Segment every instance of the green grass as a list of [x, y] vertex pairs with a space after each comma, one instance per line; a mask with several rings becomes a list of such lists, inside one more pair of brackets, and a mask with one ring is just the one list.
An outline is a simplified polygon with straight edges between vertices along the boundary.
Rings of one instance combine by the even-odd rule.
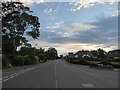
[[120, 62], [110, 62], [111, 64], [120, 65]]
[[87, 62], [93, 64], [97, 64], [101, 62], [99, 61], [87, 61]]

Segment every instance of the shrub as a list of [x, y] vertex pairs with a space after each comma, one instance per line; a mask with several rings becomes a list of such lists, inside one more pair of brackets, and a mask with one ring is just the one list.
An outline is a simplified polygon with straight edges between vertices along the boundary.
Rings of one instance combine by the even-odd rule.
[[16, 56], [15, 56], [13, 60], [13, 63], [12, 64], [16, 66], [20, 66], [24, 65], [24, 57], [20, 55]]
[[7, 63], [5, 67], [6, 68], [12, 68], [12, 67], [11, 63]]
[[46, 61], [46, 58], [44, 54], [40, 54], [39, 56], [38, 54], [39, 60], [40, 63], [41, 61], [44, 62]]
[[81, 58], [80, 57], [78, 63], [82, 65], [89, 65], [90, 63], [85, 60], [87, 59]]
[[7, 58], [6, 56], [2, 55], [2, 67], [5, 68], [11, 68], [12, 66], [10, 62]]
[[101, 65], [97, 67], [104, 68], [113, 68], [112, 65]]
[[30, 65], [31, 63], [31, 57], [30, 59], [29, 55], [25, 55], [27, 56], [24, 56], [24, 65]]
[[99, 62], [102, 63], [104, 65], [113, 65], [111, 63], [106, 60]]
[[112, 66], [115, 68], [120, 68], [120, 62], [111, 62]]
[[98, 67], [98, 64], [92, 63], [91, 62], [90, 67]]
[[8, 54], [10, 55], [7, 55], [8, 59], [9, 59], [13, 60], [16, 55], [12, 54]]
[[39, 62], [42, 63], [43, 61], [39, 59]]
[[11, 63], [11, 64], [14, 63], [13, 60], [15, 56], [14, 54], [10, 54], [8, 55], [7, 56], [7, 57]]
[[34, 64], [39, 64], [40, 63], [38, 58], [39, 57], [35, 56], [35, 61], [36, 63]]
[[37, 56], [32, 55], [28, 56], [31, 58], [31, 64], [38, 64], [39, 62], [39, 60]]

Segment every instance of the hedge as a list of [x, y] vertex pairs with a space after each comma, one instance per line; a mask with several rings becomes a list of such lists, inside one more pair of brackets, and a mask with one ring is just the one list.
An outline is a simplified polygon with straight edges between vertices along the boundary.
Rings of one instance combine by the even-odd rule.
[[5, 68], [11, 68], [12, 67], [11, 63], [6, 56], [2, 55], [2, 67]]
[[25, 55], [27, 56], [24, 56], [24, 65], [30, 65], [31, 63], [31, 57], [30, 59], [29, 55]]
[[14, 57], [12, 65], [13, 64], [15, 66], [20, 66], [24, 65], [24, 56], [18, 55]]

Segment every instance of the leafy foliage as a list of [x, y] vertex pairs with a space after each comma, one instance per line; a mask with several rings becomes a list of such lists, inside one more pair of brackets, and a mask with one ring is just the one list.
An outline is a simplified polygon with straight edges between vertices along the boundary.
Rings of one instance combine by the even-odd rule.
[[44, 54], [40, 54], [39, 56], [38, 54], [39, 60], [40, 61], [41, 59], [43, 63], [44, 62], [46, 61], [46, 58]]
[[31, 57], [30, 59], [29, 55], [25, 55], [27, 56], [24, 56], [24, 65], [30, 65], [31, 63]]
[[55, 59], [59, 56], [57, 54], [57, 50], [54, 48], [49, 48], [46, 52], [46, 57], [49, 59]]
[[34, 39], [38, 39], [38, 38], [40, 34], [39, 30], [40, 26], [39, 20], [38, 17], [34, 16], [30, 14], [33, 11], [30, 11], [30, 8], [23, 5], [23, 3], [19, 2], [4, 2], [6, 3], [2, 3], [2, 14], [1, 12], [2, 18], [2, 33], [3, 43], [2, 41], [3, 54], [15, 53], [14, 52], [16, 51], [17, 47], [23, 44], [26, 45], [28, 41], [27, 41], [25, 36], [28, 35], [32, 37]]
[[7, 58], [6, 56], [2, 55], [2, 67], [5, 68], [11, 68], [12, 66], [10, 62]]
[[24, 65], [24, 57], [20, 55], [16, 56], [15, 56], [13, 60], [13, 64], [12, 62], [13, 65], [20, 66]]
[[37, 56], [32, 55], [28, 56], [31, 58], [31, 64], [38, 64], [39, 62], [39, 60]]

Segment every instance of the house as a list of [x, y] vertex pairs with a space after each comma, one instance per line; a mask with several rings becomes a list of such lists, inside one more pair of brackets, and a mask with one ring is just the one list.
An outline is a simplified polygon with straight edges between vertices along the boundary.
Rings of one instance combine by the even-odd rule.
[[116, 50], [109, 51], [107, 54], [107, 57], [110, 59], [120, 59], [120, 49]]
[[89, 51], [81, 50], [83, 51], [78, 51], [75, 55], [74, 53], [75, 58], [82, 57], [94, 57], [93, 53]]
[[68, 55], [68, 57], [73, 58], [71, 57], [75, 57], [74, 56], [73, 52], [69, 52]]

